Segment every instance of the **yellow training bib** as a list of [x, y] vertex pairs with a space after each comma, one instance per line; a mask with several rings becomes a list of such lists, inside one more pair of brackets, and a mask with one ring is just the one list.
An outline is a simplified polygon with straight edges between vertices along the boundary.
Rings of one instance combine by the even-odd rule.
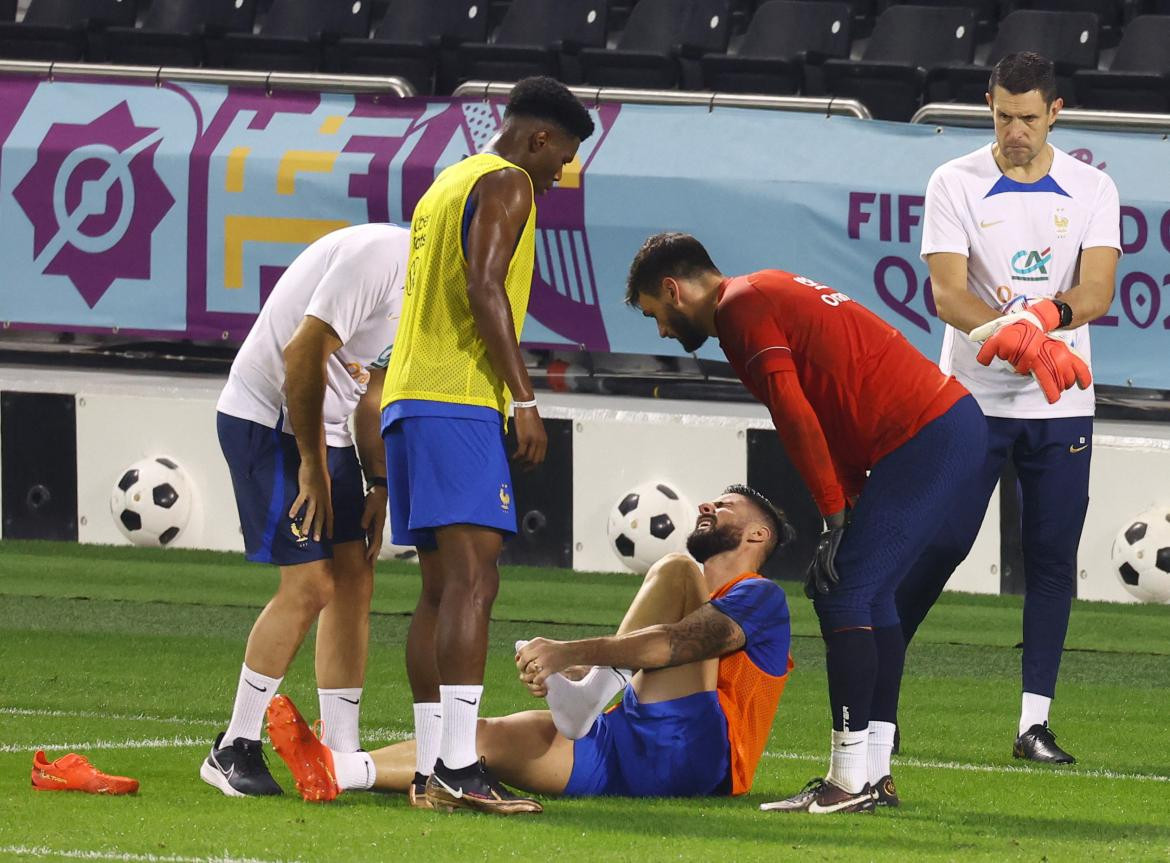
[[[489, 173], [517, 166], [495, 154], [485, 153], [470, 157], [443, 170], [417, 204], [411, 224], [411, 246], [402, 314], [384, 385], [382, 408], [398, 400], [424, 400], [490, 407], [504, 414], [509, 399], [504, 382], [494, 373], [470, 310], [468, 295], [468, 269], [463, 242], [464, 220], [469, 196], [479, 179]], [[534, 265], [536, 209], [534, 202], [511, 259], [504, 284], [518, 341], [529, 301]]]

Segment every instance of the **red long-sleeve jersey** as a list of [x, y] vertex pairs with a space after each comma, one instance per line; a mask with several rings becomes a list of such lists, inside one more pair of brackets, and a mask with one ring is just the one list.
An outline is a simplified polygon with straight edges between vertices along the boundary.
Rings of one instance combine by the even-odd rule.
[[838, 290], [777, 269], [726, 279], [719, 288], [716, 312], [716, 328], [724, 354], [749, 391], [768, 408], [783, 443], [824, 516], [842, 510], [846, 500], [860, 493], [868, 470], [968, 393], [965, 388], [917, 351], [898, 331]]

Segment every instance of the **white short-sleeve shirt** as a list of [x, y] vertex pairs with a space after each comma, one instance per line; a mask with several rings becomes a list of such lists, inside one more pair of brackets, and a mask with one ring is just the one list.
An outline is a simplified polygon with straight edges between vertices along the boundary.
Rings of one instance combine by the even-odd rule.
[[[1053, 165], [1046, 177], [1028, 185], [1010, 179], [998, 169], [990, 144], [938, 167], [927, 186], [921, 256], [944, 251], [968, 256], [968, 290], [994, 308], [1006, 312], [1068, 290], [1077, 283], [1080, 250], [1093, 247], [1120, 248], [1119, 198], [1115, 184], [1105, 173], [1054, 147]], [[1032, 377], [1018, 375], [1006, 364], [997, 361], [987, 368], [976, 362], [978, 346], [948, 324], [945, 331], [940, 366], [966, 386], [988, 416], [1030, 418], [1092, 416], [1095, 404], [1094, 389], [1065, 391], [1057, 403], [1050, 405]], [[1075, 330], [1055, 332], [1091, 363], [1089, 328], [1087, 324]]]
[[[314, 242], [298, 256], [279, 279], [235, 358], [216, 408], [220, 412], [274, 428], [286, 411], [284, 348], [305, 316], [312, 316], [328, 323], [343, 343], [328, 359], [323, 414], [327, 446], [352, 446], [348, 420], [366, 389], [370, 369], [386, 367], [400, 317], [409, 250], [409, 229], [389, 224], [368, 224], [337, 230]], [[282, 430], [292, 433], [286, 417]]]

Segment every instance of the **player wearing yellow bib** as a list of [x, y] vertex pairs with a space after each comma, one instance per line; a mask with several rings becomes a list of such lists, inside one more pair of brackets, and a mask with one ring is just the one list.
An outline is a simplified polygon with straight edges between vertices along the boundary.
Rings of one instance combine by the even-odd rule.
[[403, 313], [384, 386], [382, 431], [386, 446], [393, 542], [418, 548], [424, 585], [407, 640], [407, 668], [413, 694], [418, 754], [411, 801], [422, 807], [433, 801], [497, 812], [540, 811], [539, 803], [518, 801], [481, 764], [476, 751], [476, 729], [486, 655], [489, 615], [498, 587], [497, 560], [505, 537], [516, 532], [515, 506], [504, 440], [504, 415], [511, 399], [518, 445], [515, 459], [526, 468], [542, 462], [548, 442], [518, 344], [527, 309], [534, 264], [536, 210], [533, 197], [550, 189], [594, 128], [589, 113], [564, 86], [549, 78], [528, 78], [512, 89], [500, 129], [485, 150], [443, 170], [414, 211]]

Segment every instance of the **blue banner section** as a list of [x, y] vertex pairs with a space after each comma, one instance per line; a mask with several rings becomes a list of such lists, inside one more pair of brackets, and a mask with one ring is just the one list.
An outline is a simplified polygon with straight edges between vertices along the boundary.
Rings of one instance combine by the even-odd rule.
[[[144, 334], [152, 337], [241, 340], [280, 273], [304, 246], [335, 228], [366, 221], [408, 221], [415, 203], [439, 170], [484, 146], [499, 125], [502, 106], [475, 101], [421, 99], [385, 101], [373, 96], [262, 91], [206, 85], [6, 77], [0, 81], [0, 248], [0, 320], [13, 327]], [[730, 274], [771, 267], [802, 273], [852, 295], [901, 329], [926, 354], [937, 359], [942, 330], [930, 299], [926, 265], [918, 257], [925, 185], [935, 166], [987, 143], [991, 133], [741, 109], [605, 105], [594, 112], [598, 128], [556, 188], [538, 201], [537, 262], [525, 341], [528, 345], [641, 354], [677, 354], [676, 343], [659, 341], [654, 326], [623, 304], [628, 263], [646, 236], [661, 230], [689, 230], [706, 244], [720, 268]], [[1161, 136], [1058, 129], [1052, 143], [1111, 174], [1121, 192], [1123, 251], [1114, 308], [1094, 325], [1094, 365], [1099, 383], [1170, 388], [1170, 144]], [[718, 358], [718, 346], [708, 343], [701, 355]]]

